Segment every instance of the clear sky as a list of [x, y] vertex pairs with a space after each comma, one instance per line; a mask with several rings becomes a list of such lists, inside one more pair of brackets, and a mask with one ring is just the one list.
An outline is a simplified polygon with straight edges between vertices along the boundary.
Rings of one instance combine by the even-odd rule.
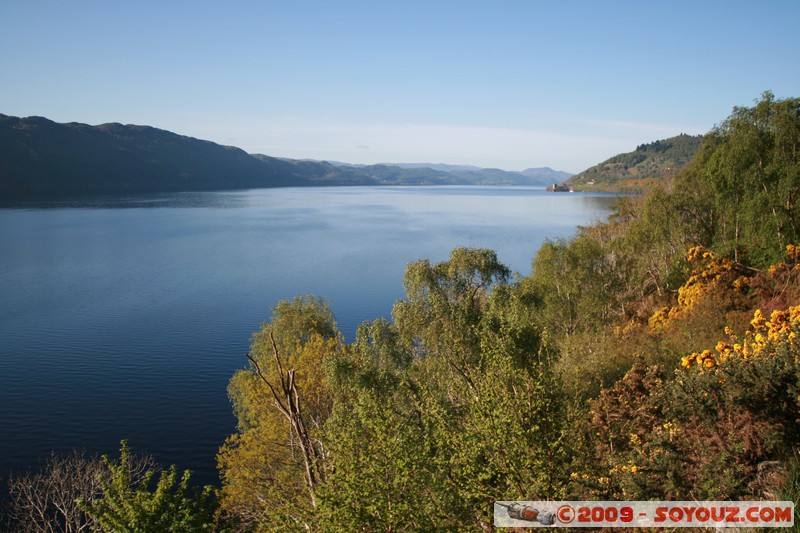
[[274, 156], [355, 162], [443, 162], [517, 170], [544, 165], [574, 173], [640, 144], [684, 133], [705, 133], [728, 116], [734, 106], [749, 106], [767, 89], [780, 98], [800, 96], [800, 0], [546, 0], [395, 0], [283, 0], [245, 1], [0, 0], [0, 113], [18, 116], [40, 115], [61, 122], [145, 124]]

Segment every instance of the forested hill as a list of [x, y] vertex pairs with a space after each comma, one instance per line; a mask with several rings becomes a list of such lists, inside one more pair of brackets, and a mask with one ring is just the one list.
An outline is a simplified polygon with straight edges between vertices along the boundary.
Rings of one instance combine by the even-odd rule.
[[530, 175], [493, 169], [447, 171], [433, 168], [404, 168], [394, 165], [349, 166], [317, 161], [303, 161], [248, 154], [241, 149], [185, 136], [152, 127], [113, 123], [94, 126], [78, 123], [57, 123], [42, 117], [19, 118], [0, 114], [0, 201], [5, 203], [21, 200], [52, 199], [72, 196], [129, 194], [161, 192], [226, 190], [285, 186], [344, 185], [441, 185], [478, 184], [541, 185], [545, 180]]
[[682, 134], [675, 137], [640, 145], [632, 152], [619, 154], [570, 178], [565, 183], [577, 190], [599, 190], [625, 192], [640, 192], [652, 185], [673, 177], [692, 160], [699, 148], [703, 137]]

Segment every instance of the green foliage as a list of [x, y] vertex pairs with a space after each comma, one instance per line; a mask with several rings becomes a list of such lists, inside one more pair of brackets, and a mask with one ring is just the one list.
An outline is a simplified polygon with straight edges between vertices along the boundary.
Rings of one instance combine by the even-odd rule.
[[[537, 255], [531, 276], [525, 281], [540, 301], [537, 313], [550, 349], [556, 351], [555, 368], [564, 380], [565, 391], [579, 400], [592, 397], [591, 424], [577, 427], [570, 439], [577, 444], [570, 495], [592, 498], [692, 498], [765, 497], [759, 478], [764, 463], [785, 460], [785, 451], [796, 445], [797, 385], [796, 353], [783, 359], [726, 361], [715, 374], [671, 372], [683, 354], [715, 343], [725, 325], [732, 325], [740, 332], [755, 308], [782, 310], [798, 302], [797, 248], [786, 245], [797, 240], [797, 199], [800, 183], [797, 171], [799, 99], [777, 101], [767, 92], [753, 109], [739, 108], [718, 128], [705, 137], [696, 159], [677, 180], [673, 191], [655, 188], [646, 197], [625, 199], [610, 221], [584, 229], [572, 240], [545, 244]], [[685, 260], [685, 250], [700, 243], [712, 259], [705, 268]], [[788, 249], [791, 261], [776, 264]]]
[[[491, 502], [497, 499], [545, 497], [561, 491], [565, 475], [556, 465], [566, 455], [564, 401], [534, 318], [537, 299], [522, 283], [509, 284], [509, 271], [490, 250], [455, 249], [448, 260], [434, 265], [424, 260], [408, 265], [404, 281], [407, 294], [394, 308], [394, 323], [382, 319], [359, 327], [355, 342], [343, 349], [326, 304], [306, 297], [279, 304], [271, 321], [254, 336], [250, 355], [253, 368], [238, 372], [231, 381], [231, 393], [241, 428], [220, 451], [223, 512], [242, 526], [258, 530], [317, 528], [324, 530], [461, 530], [491, 523]], [[297, 452], [286, 438], [290, 428], [273, 408], [260, 379], [275, 380], [275, 350], [284, 354], [285, 368], [292, 366], [305, 377], [298, 391], [306, 419], [312, 422], [313, 439], [324, 458], [324, 476], [320, 476], [309, 501]]]
[[480, 326], [480, 336], [481, 350], [485, 357], [494, 354], [510, 357], [517, 366], [524, 367], [534, 360], [539, 361], [548, 360], [550, 353], [542, 336], [541, 326], [537, 320], [541, 302], [530, 286], [522, 281], [509, 285], [501, 285], [494, 288]]
[[155, 487], [150, 486], [156, 473], [155, 469], [146, 471], [139, 482], [134, 480], [131, 461], [132, 455], [126, 441], [122, 441], [119, 461], [112, 461], [107, 455], [102, 458], [110, 473], [109, 479], [102, 479], [102, 496], [83, 502], [86, 513], [92, 517], [102, 530], [111, 531], [146, 533], [156, 531], [173, 532], [196, 531], [210, 531], [214, 528], [216, 508], [215, 490], [210, 485], [199, 489], [193, 489], [189, 486], [190, 472], [185, 470], [179, 481], [176, 465], [160, 472]]
[[425, 358], [432, 371], [437, 368], [446, 367], [443, 377], [456, 373], [462, 373], [476, 363], [480, 353], [479, 327], [484, 311], [489, 307], [489, 296], [492, 289], [507, 282], [510, 272], [506, 266], [499, 262], [495, 253], [491, 250], [458, 248], [452, 251], [449, 260], [433, 265], [427, 260], [418, 261], [407, 265], [404, 281], [407, 297], [397, 302], [393, 309], [393, 316], [399, 337], [405, 348], [411, 351], [415, 358]]
[[456, 249], [448, 261], [433, 265], [425, 261], [410, 264], [405, 277], [407, 297], [395, 306], [395, 324], [380, 321], [360, 327], [356, 342], [330, 367], [336, 395], [334, 411], [326, 424], [328, 447], [334, 458], [329, 482], [321, 497], [321, 523], [333, 530], [358, 524], [367, 529], [406, 530], [456, 530], [491, 524], [491, 503], [497, 499], [548, 497], [560, 491], [564, 474], [556, 466], [565, 453], [563, 438], [566, 421], [560, 389], [542, 349], [540, 333], [532, 318], [536, 301], [532, 294], [519, 284], [508, 285], [508, 269], [488, 250]]
[[679, 193], [669, 193], [659, 188], [655, 188], [634, 207], [631, 203], [627, 213], [631, 219], [617, 247], [620, 255], [630, 260], [629, 276], [631, 285], [638, 288], [632, 295], [631, 302], [640, 301], [650, 294], [674, 291], [683, 283], [685, 266], [683, 255], [691, 243], [707, 242], [707, 234], [704, 230], [703, 221], [698, 221], [691, 211], [691, 203]]
[[280, 351], [295, 351], [296, 346], [308, 343], [313, 336], [317, 335], [325, 339], [336, 338], [339, 334], [334, 316], [327, 302], [320, 298], [309, 295], [295, 297], [292, 301], [284, 300], [280, 301], [272, 311], [274, 315], [268, 324], [262, 324], [261, 330], [253, 335], [252, 348], [253, 354], [263, 358], [267, 352], [271, 358], [272, 351], [269, 337], [272, 333]]
[[483, 368], [469, 377], [472, 384], [464, 410], [452, 418], [438, 418], [440, 433], [450, 453], [450, 466], [454, 483], [463, 498], [473, 508], [489, 512], [493, 499], [538, 499], [556, 497], [560, 494], [564, 473], [558, 466], [564, 459], [564, 445], [562, 437], [568, 424], [557, 378], [546, 364], [536, 362], [532, 357], [525, 366], [520, 367], [512, 358], [502, 354], [487, 355]]
[[581, 235], [571, 241], [545, 242], [536, 254], [530, 279], [531, 286], [542, 303], [539, 315], [543, 327], [549, 334], [560, 337], [568, 337], [578, 332], [591, 330], [608, 319], [616, 306], [611, 285], [616, 281], [612, 271], [614, 267], [602, 246], [598, 241], [588, 236]]
[[[754, 108], [736, 108], [730, 118], [704, 138], [695, 159], [677, 179], [673, 192], [657, 187], [642, 198], [625, 198], [619, 205], [618, 214], [607, 222], [582, 229], [578, 236], [568, 241], [546, 243], [537, 254], [528, 282], [541, 300], [539, 319], [553, 348], [560, 352], [558, 366], [568, 388], [580, 395], [593, 394], [624, 373], [638, 354], [651, 362], [666, 361], [676, 353], [695, 349], [717, 334], [726, 323], [738, 324], [743, 310], [755, 304], [749, 299], [757, 296], [755, 285], [750, 289], [710, 291], [694, 309], [673, 320], [669, 331], [642, 331], [642, 327], [659, 309], [674, 307], [677, 292], [690, 275], [691, 267], [684, 258], [686, 249], [699, 244], [738, 264], [737, 276], [751, 268], [765, 268], [782, 258], [787, 244], [798, 241], [800, 180], [797, 145], [800, 138], [800, 99], [777, 100], [767, 92]], [[660, 152], [661, 144], [640, 147], [639, 152]]]
[[[796, 525], [800, 523], [800, 508], [797, 504], [800, 500], [800, 455], [795, 448], [784, 461], [781, 469], [776, 472], [772, 469], [765, 468], [760, 480], [765, 489], [765, 493], [769, 496], [778, 501], [788, 501], [795, 502], [794, 520]], [[780, 466], [781, 463], [772, 463], [771, 467]]]
[[765, 92], [753, 108], [736, 107], [729, 118], [707, 136], [703, 148], [687, 174], [682, 186], [697, 189], [711, 200], [709, 206], [713, 211], [713, 239], [711, 244], [719, 251], [729, 254], [739, 260], [746, 255], [749, 261], [757, 266], [765, 266], [780, 259], [787, 244], [797, 242], [800, 237], [800, 174], [800, 98], [777, 100], [771, 92]]
[[391, 402], [391, 398], [371, 397], [368, 391], [362, 390], [356, 399], [336, 409], [331, 420], [328, 434], [334, 469], [327, 485], [320, 494], [320, 525], [322, 529], [340, 531], [357, 529], [368, 530], [419, 531], [452, 519], [437, 516], [443, 507], [452, 503], [436, 472], [436, 456], [430, 448], [425, 431], [411, 413], [399, 411]]
[[326, 426], [326, 441], [333, 460], [327, 486], [322, 489], [319, 526], [324, 530], [374, 530], [417, 531], [423, 529], [443, 528], [454, 523], [450, 513], [443, 515], [440, 510], [456, 504], [438, 472], [437, 450], [432, 446], [429, 423], [415, 405], [415, 385], [410, 374], [411, 361], [398, 346], [398, 336], [391, 324], [383, 320], [361, 325], [356, 341], [348, 351], [330, 365], [336, 397], [334, 411]]

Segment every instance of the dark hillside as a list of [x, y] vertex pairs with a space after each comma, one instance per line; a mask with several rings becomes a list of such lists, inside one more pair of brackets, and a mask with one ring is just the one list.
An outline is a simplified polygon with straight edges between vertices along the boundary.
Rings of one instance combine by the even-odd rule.
[[264, 164], [238, 148], [228, 147], [146, 126], [123, 125], [114, 123], [94, 127], [77, 123], [59, 124], [40, 117], [19, 118], [0, 115], [0, 193], [5, 200], [91, 194], [124, 194], [148, 192], [215, 190], [308, 184], [308, 178], [288, 172], [288, 166]]
[[285, 160], [263, 156], [254, 157], [240, 149], [181, 135], [151, 127], [113, 123], [94, 126], [77, 123], [60, 124], [41, 117], [20, 118], [0, 115], [0, 195], [4, 201], [71, 196], [238, 189], [285, 186], [332, 185], [369, 185], [378, 183], [362, 174], [328, 164]]

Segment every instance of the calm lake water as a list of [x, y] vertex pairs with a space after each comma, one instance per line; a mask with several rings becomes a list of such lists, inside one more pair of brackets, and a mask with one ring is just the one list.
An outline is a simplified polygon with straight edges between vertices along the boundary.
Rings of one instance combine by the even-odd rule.
[[250, 334], [270, 317], [270, 309], [280, 300], [308, 292], [328, 299], [347, 340], [352, 341], [358, 323], [390, 315], [391, 304], [402, 295], [402, 277], [406, 263], [418, 259], [444, 260], [454, 246], [491, 247], [511, 269], [526, 275], [535, 252], [545, 238], [570, 237], [578, 226], [606, 216], [615, 202], [613, 196], [547, 193], [539, 189], [519, 187], [345, 187], [339, 188], [272, 189], [216, 193], [187, 193], [23, 209], [0, 209], [0, 477], [4, 486], [9, 472], [36, 465], [50, 450], [65, 451], [74, 448], [116, 454], [121, 439], [128, 439], [134, 450], [153, 453], [159, 462], [195, 470], [195, 482], [216, 483], [215, 451], [236, 426], [225, 389], [232, 372], [245, 366]]

